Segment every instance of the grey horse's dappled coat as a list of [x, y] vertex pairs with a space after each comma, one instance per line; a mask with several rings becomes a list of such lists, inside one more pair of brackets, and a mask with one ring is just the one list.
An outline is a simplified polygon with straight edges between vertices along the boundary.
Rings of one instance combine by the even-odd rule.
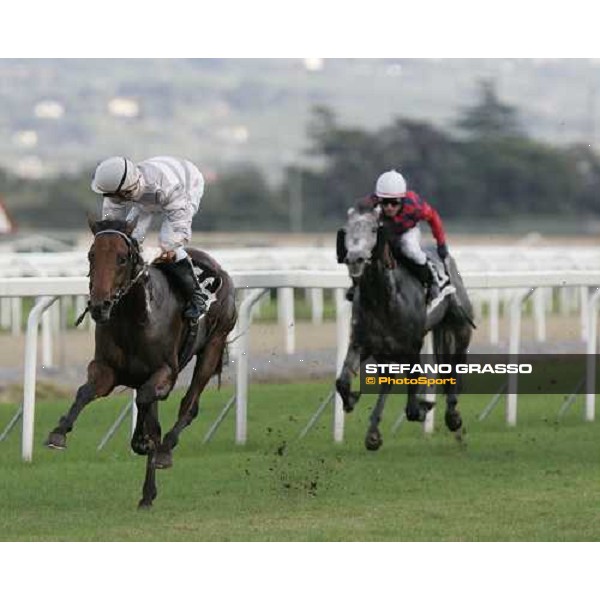
[[[378, 361], [419, 364], [424, 337], [428, 330], [433, 330], [435, 354], [450, 363], [466, 362], [467, 350], [472, 334], [472, 310], [465, 290], [453, 260], [448, 258], [448, 268], [451, 281], [457, 290], [456, 294], [443, 297], [434, 310], [427, 314], [425, 290], [412, 272], [393, 256], [384, 229], [379, 226], [379, 214], [377, 210], [358, 211], [351, 209], [343, 238], [346, 247], [345, 261], [357, 289], [352, 306], [352, 334], [347, 355], [336, 385], [347, 412], [352, 411], [360, 396], [359, 392], [351, 392], [351, 382], [359, 367], [361, 359], [373, 358]], [[372, 418], [366, 441], [367, 448], [375, 450], [382, 444], [378, 427], [389, 388], [383, 385]], [[457, 406], [458, 383], [444, 385], [447, 402], [446, 423], [450, 430], [455, 431], [461, 429], [462, 421]], [[416, 385], [409, 385], [406, 412], [408, 420], [423, 421], [431, 405], [417, 397], [418, 389]]]

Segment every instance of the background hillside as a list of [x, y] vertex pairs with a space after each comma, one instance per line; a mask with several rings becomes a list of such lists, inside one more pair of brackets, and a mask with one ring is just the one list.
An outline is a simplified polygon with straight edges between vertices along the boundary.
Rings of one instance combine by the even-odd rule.
[[549, 60], [507, 59], [110, 59], [0, 59], [0, 193], [21, 227], [80, 228], [86, 211], [97, 207], [88, 185], [95, 163], [110, 154], [124, 154], [136, 159], [163, 153], [189, 157], [199, 165], [208, 180], [207, 191], [196, 227], [211, 230], [327, 230], [339, 223], [348, 205], [371, 189], [376, 174], [392, 166], [404, 170], [411, 185], [434, 203], [444, 217], [470, 227], [506, 230], [526, 220], [545, 230], [573, 233], [598, 231], [600, 168], [596, 152], [600, 63], [590, 59]]
[[329, 59], [322, 62], [306, 59], [155, 59], [133, 60], [74, 59], [6, 60], [0, 60], [0, 165], [24, 174], [72, 172], [96, 163], [99, 157], [119, 151], [137, 158], [158, 153], [185, 154], [211, 171], [232, 162], [251, 161], [266, 169], [269, 176], [277, 177], [306, 147], [306, 129], [312, 105], [330, 105], [344, 124], [374, 130], [396, 117], [421, 119], [452, 132], [457, 111], [472, 102], [479, 79], [492, 79], [500, 96], [520, 111], [525, 127], [535, 138], [560, 144], [576, 142], [597, 143], [597, 96], [600, 84], [600, 64], [591, 60], [461, 59]]

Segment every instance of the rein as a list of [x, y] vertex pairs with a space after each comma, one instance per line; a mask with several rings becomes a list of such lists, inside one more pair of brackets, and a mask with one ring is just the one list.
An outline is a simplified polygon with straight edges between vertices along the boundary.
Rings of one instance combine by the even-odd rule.
[[[114, 305], [118, 304], [123, 297], [125, 297], [132, 287], [144, 276], [148, 274], [148, 267], [146, 263], [144, 263], [142, 269], [133, 277], [130, 280], [126, 286], [116, 289], [115, 291], [109, 300]], [[132, 241], [125, 233], [114, 229], [106, 229], [95, 234], [95, 238], [101, 235], [108, 234], [118, 234], [126, 241], [129, 252], [129, 260], [131, 264], [134, 257], [134, 249]], [[90, 301], [88, 300], [87, 306], [77, 319], [75, 323], [75, 327], [79, 326], [90, 309]], [[140, 259], [139, 251], [136, 258]], [[132, 270], [136, 267], [132, 264]]]

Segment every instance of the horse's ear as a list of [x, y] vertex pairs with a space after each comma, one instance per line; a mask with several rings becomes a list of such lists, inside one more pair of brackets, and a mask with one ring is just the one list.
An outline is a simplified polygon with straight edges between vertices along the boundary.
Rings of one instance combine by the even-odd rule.
[[339, 265], [345, 263], [347, 255], [346, 238], [346, 232], [344, 228], [342, 228], [337, 231], [336, 243], [336, 247], [337, 261]]
[[98, 222], [95, 218], [94, 216], [89, 213], [87, 215], [87, 219], [88, 225], [91, 231], [95, 236], [98, 231]]
[[129, 222], [128, 220], [125, 229], [125, 233], [129, 236], [131, 236], [137, 225], [139, 218], [139, 216], [137, 216]]
[[355, 212], [355, 208], [351, 207], [352, 208], [349, 208], [347, 212], [347, 216], [352, 216]]

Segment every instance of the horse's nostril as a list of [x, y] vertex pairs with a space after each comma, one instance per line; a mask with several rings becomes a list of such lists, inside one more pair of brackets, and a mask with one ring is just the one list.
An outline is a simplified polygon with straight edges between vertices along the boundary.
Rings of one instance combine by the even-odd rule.
[[359, 258], [358, 258], [356, 262], [359, 264], [363, 263], [365, 259], [361, 257]]
[[110, 308], [111, 304], [112, 304], [110, 300], [106, 300], [102, 303], [102, 307], [105, 309], [106, 309]]

